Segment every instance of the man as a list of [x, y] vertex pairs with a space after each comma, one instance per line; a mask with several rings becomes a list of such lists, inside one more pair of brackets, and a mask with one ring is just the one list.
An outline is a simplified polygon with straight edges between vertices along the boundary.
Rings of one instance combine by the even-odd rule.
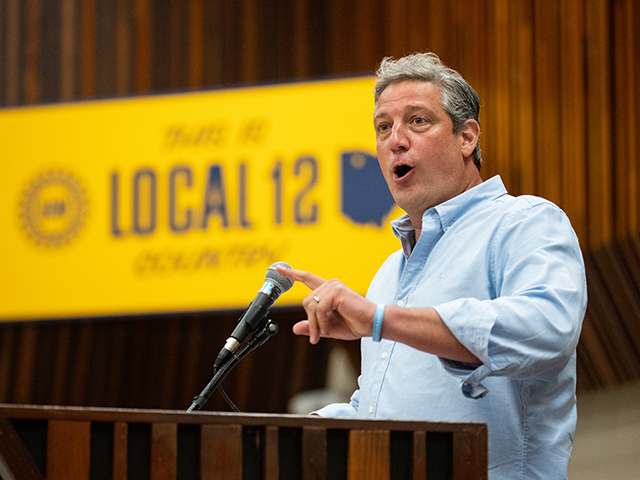
[[377, 273], [365, 298], [335, 279], [327, 281], [308, 272], [277, 270], [284, 276], [304, 283], [313, 291], [302, 301], [309, 319], [295, 324], [294, 333], [308, 335], [312, 344], [321, 338], [361, 339], [362, 365], [359, 387], [348, 404], [332, 404], [318, 411], [318, 415], [353, 418], [381, 418], [488, 423], [490, 479], [565, 479], [576, 420], [575, 383], [575, 353], [586, 306], [586, 288], [584, 267], [578, 241], [563, 211], [548, 201], [533, 196], [511, 197], [498, 176], [483, 182], [480, 176], [479, 97], [458, 73], [444, 66], [433, 53], [383, 60], [376, 76], [374, 121], [379, 164], [396, 202], [407, 214], [391, 223], [403, 248], [390, 256]]

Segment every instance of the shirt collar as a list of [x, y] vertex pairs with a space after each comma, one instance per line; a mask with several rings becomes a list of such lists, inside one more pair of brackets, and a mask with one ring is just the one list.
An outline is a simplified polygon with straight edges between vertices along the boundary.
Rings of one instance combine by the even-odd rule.
[[[497, 175], [489, 179], [455, 197], [425, 211], [423, 215], [423, 224], [426, 222], [433, 223], [434, 217], [438, 218], [442, 229], [446, 232], [456, 221], [469, 212], [475, 207], [488, 200], [493, 200], [508, 193], [499, 175]], [[401, 241], [406, 257], [410, 253], [415, 243], [415, 231], [407, 214], [391, 222], [394, 233]]]

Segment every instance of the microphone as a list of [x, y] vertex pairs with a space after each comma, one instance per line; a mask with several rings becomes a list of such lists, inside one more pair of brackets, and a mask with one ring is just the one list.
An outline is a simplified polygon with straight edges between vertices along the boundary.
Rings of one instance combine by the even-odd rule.
[[285, 268], [291, 269], [291, 266], [284, 262], [276, 262], [269, 267], [266, 273], [265, 281], [254, 300], [240, 318], [236, 327], [221, 350], [214, 364], [214, 372], [225, 363], [226, 363], [240, 345], [252, 334], [264, 326], [270, 308], [280, 295], [290, 289], [293, 285], [294, 281], [284, 277], [276, 271], [276, 266], [281, 266]]

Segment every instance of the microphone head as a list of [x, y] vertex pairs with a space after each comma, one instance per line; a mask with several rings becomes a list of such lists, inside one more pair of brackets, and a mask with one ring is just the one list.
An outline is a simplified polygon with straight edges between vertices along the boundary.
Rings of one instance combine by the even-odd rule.
[[294, 281], [290, 279], [284, 277], [277, 272], [276, 266], [281, 266], [285, 268], [291, 269], [291, 266], [285, 262], [276, 262], [269, 267], [266, 273], [266, 281], [269, 281], [279, 288], [281, 294], [282, 293], [287, 291], [294, 285]]

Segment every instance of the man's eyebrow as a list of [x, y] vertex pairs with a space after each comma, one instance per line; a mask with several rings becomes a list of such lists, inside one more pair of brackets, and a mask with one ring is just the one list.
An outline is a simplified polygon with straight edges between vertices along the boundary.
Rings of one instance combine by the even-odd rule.
[[[434, 115], [434, 111], [426, 105], [422, 104], [411, 104], [404, 107], [403, 115], [414, 113], [419, 111], [423, 111], [430, 115]], [[390, 114], [384, 111], [374, 113], [374, 118], [373, 116], [374, 123], [381, 118], [385, 118], [390, 117]]]
[[381, 118], [388, 117], [389, 115], [389, 114], [383, 111], [384, 112], [380, 112], [374, 113], [374, 117], [373, 118], [374, 122], [379, 119]]

